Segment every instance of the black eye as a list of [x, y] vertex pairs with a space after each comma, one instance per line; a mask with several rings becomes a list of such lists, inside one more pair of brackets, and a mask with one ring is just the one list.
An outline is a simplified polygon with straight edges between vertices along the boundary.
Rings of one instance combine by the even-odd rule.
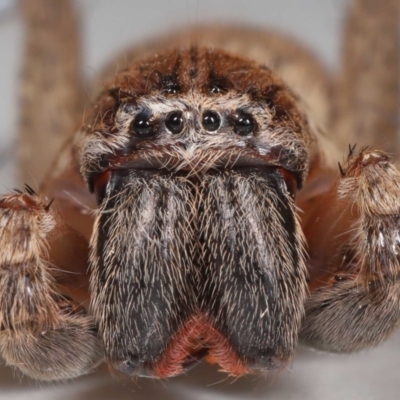
[[254, 130], [256, 124], [251, 114], [241, 112], [237, 114], [234, 124], [234, 129], [235, 133], [239, 135], [244, 136], [251, 134]]
[[180, 91], [180, 87], [178, 85], [174, 84], [168, 84], [163, 90], [164, 93], [171, 94], [176, 94]]
[[210, 90], [211, 93], [214, 94], [220, 94], [222, 93], [222, 89], [218, 86], [214, 85], [216, 86], [212, 86]]
[[150, 116], [148, 112], [143, 112], [139, 114], [138, 114], [131, 123], [130, 128], [130, 132], [136, 135], [137, 137], [142, 138], [147, 138], [155, 135], [155, 131], [153, 123], [150, 120]]
[[202, 122], [204, 128], [208, 131], [214, 131], [218, 129], [220, 127], [221, 121], [219, 114], [213, 111], [209, 110], [204, 112]]
[[174, 111], [167, 116], [165, 123], [166, 126], [171, 133], [176, 134], [182, 132], [184, 125], [183, 117], [181, 111]]

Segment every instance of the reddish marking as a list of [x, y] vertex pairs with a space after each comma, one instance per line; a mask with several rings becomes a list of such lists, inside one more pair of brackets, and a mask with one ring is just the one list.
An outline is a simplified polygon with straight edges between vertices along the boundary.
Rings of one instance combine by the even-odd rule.
[[96, 177], [95, 182], [94, 189], [96, 196], [97, 199], [101, 199], [104, 198], [105, 192], [107, 185], [111, 178], [112, 174], [111, 170], [106, 170], [100, 174]]
[[11, 209], [17, 211], [22, 211], [26, 210], [31, 211], [37, 211], [43, 209], [43, 205], [35, 195], [35, 198], [27, 194], [23, 193], [24, 194], [13, 194], [8, 196], [1, 200], [0, 204], [2, 208]]
[[292, 197], [293, 198], [294, 198], [298, 187], [297, 180], [295, 174], [289, 171], [284, 168], [278, 168], [278, 170], [282, 176], [286, 184], [288, 190]]
[[207, 362], [212, 364], [216, 363], [220, 365], [223, 370], [234, 376], [241, 376], [247, 374], [249, 370], [245, 363], [240, 358], [224, 336], [212, 327], [204, 315], [196, 315], [189, 320], [177, 333], [171, 340], [166, 351], [158, 362], [152, 366], [152, 372], [156, 377], [163, 378], [171, 377], [182, 373], [185, 369], [183, 365], [190, 355], [192, 355], [204, 348], [208, 348]]

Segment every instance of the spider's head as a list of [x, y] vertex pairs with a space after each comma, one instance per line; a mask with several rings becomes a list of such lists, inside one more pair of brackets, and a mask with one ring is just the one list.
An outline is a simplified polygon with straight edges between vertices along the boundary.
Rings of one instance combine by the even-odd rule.
[[304, 180], [308, 167], [308, 148], [311, 141], [306, 120], [297, 106], [297, 99], [269, 69], [221, 51], [194, 48], [159, 54], [136, 64], [116, 77], [99, 98], [82, 144], [82, 171], [92, 191], [96, 192], [100, 210], [92, 240], [91, 269], [92, 309], [98, 319], [107, 357], [114, 366], [129, 374], [149, 373], [158, 376], [170, 376], [181, 372], [204, 354], [236, 376], [252, 370], [265, 370], [282, 367], [289, 359], [294, 347], [302, 314], [305, 289], [305, 273], [301, 235], [296, 217], [293, 196]]
[[308, 158], [307, 149], [310, 144], [307, 122], [298, 107], [298, 101], [281, 80], [267, 68], [221, 51], [193, 48], [189, 50], [173, 51], [157, 55], [133, 66], [118, 76], [103, 92], [94, 108], [94, 115], [84, 138], [82, 158], [83, 173], [93, 191], [96, 181], [104, 184], [109, 179], [97, 179], [102, 173], [120, 169], [153, 169], [173, 171], [186, 171], [191, 175], [200, 175], [211, 169], [233, 168], [244, 166], [277, 166], [292, 174], [296, 186], [301, 186], [308, 168]]

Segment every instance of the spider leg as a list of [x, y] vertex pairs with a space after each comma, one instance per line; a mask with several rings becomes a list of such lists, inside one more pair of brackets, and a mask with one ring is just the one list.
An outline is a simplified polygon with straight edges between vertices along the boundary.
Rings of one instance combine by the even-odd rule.
[[72, 0], [19, 0], [25, 27], [25, 43], [20, 88], [19, 140], [18, 144], [19, 168], [19, 177], [21, 181], [31, 183], [42, 182], [45, 175], [53, 163], [65, 140], [73, 134], [82, 119], [84, 98], [81, 79], [81, 56], [79, 19]]
[[336, 182], [328, 193], [313, 200], [312, 206], [303, 221], [303, 228], [307, 239], [309, 250], [310, 295], [305, 305], [306, 313], [300, 337], [304, 341], [316, 347], [335, 352], [349, 352], [376, 345], [383, 341], [398, 327], [400, 320], [400, 215], [399, 210], [400, 184], [400, 173], [383, 151], [366, 147], [357, 152], [351, 151]]
[[400, 45], [399, 24], [400, 2], [396, 0], [388, 0], [384, 2], [377, 0], [355, 0], [349, 3], [349, 10], [344, 32], [343, 49], [343, 66], [335, 93], [335, 118], [330, 126], [334, 135], [334, 139], [341, 149], [345, 149], [349, 141], [360, 145], [373, 144], [384, 146], [391, 145], [390, 150], [392, 154], [399, 154], [398, 140], [399, 78], [400, 56], [399, 49]]
[[24, 191], [16, 191], [0, 198], [0, 352], [7, 364], [14, 366], [26, 374], [37, 379], [48, 380], [67, 379], [87, 373], [102, 360], [102, 350], [92, 318], [87, 314], [88, 300], [88, 279], [86, 275], [88, 250], [87, 240], [66, 223], [60, 215], [53, 207], [50, 200], [36, 194], [28, 185]]

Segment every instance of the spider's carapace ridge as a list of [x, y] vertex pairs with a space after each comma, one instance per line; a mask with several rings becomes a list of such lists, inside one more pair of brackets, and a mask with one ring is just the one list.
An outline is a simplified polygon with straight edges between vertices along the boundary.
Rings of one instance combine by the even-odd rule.
[[[204, 27], [177, 34], [134, 50], [110, 65], [93, 100], [86, 107], [84, 123], [63, 147], [37, 193], [29, 186], [0, 198], [0, 351], [7, 363], [36, 378], [49, 381], [83, 375], [105, 359], [112, 369], [126, 374], [164, 378], [180, 374], [205, 358], [234, 376], [285, 368], [299, 338], [312, 346], [335, 352], [351, 352], [380, 343], [398, 326], [400, 318], [399, 252], [400, 248], [399, 217], [400, 173], [382, 148], [351, 146], [344, 162], [330, 140], [355, 128], [360, 120], [348, 116], [348, 108], [370, 121], [369, 129], [381, 129], [394, 139], [396, 124], [357, 109], [362, 90], [384, 99], [379, 115], [390, 115], [394, 106], [381, 87], [396, 82], [398, 66], [397, 44], [398, 2], [389, 0], [383, 8], [378, 1], [356, 0], [352, 6], [347, 34], [349, 42], [359, 35], [377, 50], [367, 66], [358, 61], [359, 70], [346, 65], [343, 82], [336, 84], [317, 61], [300, 46], [276, 34], [250, 29]], [[53, 19], [74, 18], [69, 0], [56, 3], [40, 0], [24, 2], [34, 30], [47, 28], [37, 24], [39, 7], [54, 7]], [[51, 135], [51, 115], [38, 115], [29, 89], [23, 93], [25, 106], [31, 104], [35, 114], [26, 111], [22, 131]], [[38, 100], [47, 96], [38, 72], [23, 76], [38, 91]], [[71, 117], [80, 113], [67, 105], [63, 110], [67, 115], [57, 127], [69, 135]], [[385, 24], [384, 37], [368, 34], [370, 24]], [[62, 60], [62, 49], [51, 41], [47, 49]], [[67, 85], [76, 74], [69, 69], [64, 81], [56, 74], [58, 84]], [[364, 85], [349, 85], [350, 78], [367, 80]], [[353, 30], [356, 16], [365, 23]], [[66, 104], [80, 91], [71, 89]], [[384, 59], [386, 74], [380, 74]], [[27, 52], [35, 60], [41, 55]]]

